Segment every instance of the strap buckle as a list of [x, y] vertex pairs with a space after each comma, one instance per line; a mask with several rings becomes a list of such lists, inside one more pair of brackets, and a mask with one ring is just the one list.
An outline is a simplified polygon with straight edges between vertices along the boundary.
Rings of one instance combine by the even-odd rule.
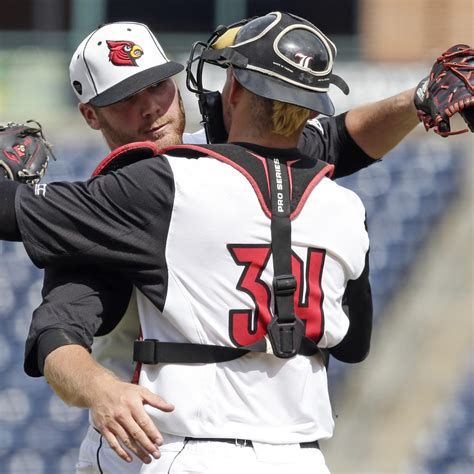
[[272, 347], [274, 355], [284, 359], [294, 357], [298, 352], [305, 333], [305, 326], [302, 320], [295, 317], [294, 321], [286, 323], [281, 323], [275, 318], [267, 325], [267, 330]]
[[134, 347], [133, 360], [137, 362], [141, 362], [145, 364], [156, 364], [158, 361], [157, 354], [158, 340], [154, 339], [146, 339], [144, 340], [138, 340], [134, 341]]
[[291, 274], [287, 275], [281, 275], [273, 277], [273, 284], [274, 294], [277, 296], [286, 296], [294, 294], [296, 287], [296, 281], [295, 277]]

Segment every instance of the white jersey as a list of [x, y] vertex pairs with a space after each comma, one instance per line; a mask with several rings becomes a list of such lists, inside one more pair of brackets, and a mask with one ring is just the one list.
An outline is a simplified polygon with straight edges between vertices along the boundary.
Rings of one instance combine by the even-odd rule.
[[[143, 338], [165, 341], [235, 346], [237, 338], [250, 344], [261, 329], [249, 315], [255, 310], [255, 296], [250, 288], [271, 288], [273, 273], [272, 260], [258, 252], [271, 241], [269, 220], [247, 178], [229, 165], [213, 159], [191, 160], [169, 157], [175, 186], [175, 194], [166, 247], [168, 278], [166, 301], [162, 311], [141, 294], [137, 295]], [[162, 431], [180, 436], [240, 438], [272, 443], [295, 443], [330, 437], [334, 428], [328, 393], [326, 369], [320, 357], [297, 356], [286, 361], [271, 355], [253, 353], [232, 361], [215, 364], [163, 364], [142, 366], [140, 384], [174, 404], [176, 408], [171, 414], [147, 407], [152, 418]], [[306, 326], [319, 323], [310, 319], [324, 317], [323, 332], [318, 344], [323, 348], [332, 347], [342, 340], [348, 329], [348, 319], [342, 309], [341, 302], [347, 281], [358, 277], [363, 270], [369, 243], [364, 224], [365, 212], [361, 201], [354, 193], [339, 186], [325, 177], [308, 195], [300, 213], [292, 222], [292, 240], [296, 273], [301, 275], [301, 292], [317, 299], [318, 283], [324, 295], [319, 313], [314, 305]], [[249, 258], [255, 258], [252, 263], [259, 267], [259, 278], [244, 270]], [[319, 276], [306, 281], [305, 275], [311, 271]], [[303, 299], [301, 308], [311, 303]], [[255, 263], [260, 257], [261, 265]]]

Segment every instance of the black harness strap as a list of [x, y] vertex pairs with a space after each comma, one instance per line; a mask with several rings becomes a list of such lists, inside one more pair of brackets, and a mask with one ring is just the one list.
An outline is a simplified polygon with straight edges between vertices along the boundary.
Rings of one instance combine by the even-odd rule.
[[[134, 348], [133, 361], [145, 364], [172, 363], [194, 364], [195, 363], [214, 363], [230, 361], [243, 356], [251, 352], [267, 353], [274, 354], [273, 349], [265, 338], [253, 345], [241, 348], [190, 343], [163, 342], [155, 339], [138, 340], [134, 342]], [[299, 355], [312, 356], [319, 353], [323, 360], [325, 365], [328, 365], [329, 354], [327, 350], [318, 348], [314, 342], [307, 337], [303, 337], [301, 344], [297, 352]]]
[[304, 322], [294, 315], [294, 295], [296, 288], [296, 279], [292, 273], [291, 262], [291, 241], [290, 200], [290, 189], [287, 164], [281, 164], [278, 158], [267, 158], [270, 175], [270, 183], [272, 207], [271, 228], [271, 240], [274, 274], [273, 284], [274, 302], [274, 315], [272, 321], [267, 325], [267, 330], [274, 354], [280, 358], [289, 358], [294, 356], [298, 353], [305, 330]]
[[233, 360], [243, 356], [250, 352], [250, 350], [221, 346], [187, 343], [178, 343], [162, 342], [155, 339], [147, 339], [142, 341], [135, 341], [134, 346], [134, 361], [138, 361], [146, 364], [169, 363], [214, 363]]

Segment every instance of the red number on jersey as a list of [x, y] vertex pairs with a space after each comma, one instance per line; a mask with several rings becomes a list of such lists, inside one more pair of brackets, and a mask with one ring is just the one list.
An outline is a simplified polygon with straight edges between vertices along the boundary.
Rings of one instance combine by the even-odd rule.
[[[237, 289], [246, 293], [254, 300], [255, 310], [233, 310], [229, 311], [230, 331], [230, 337], [237, 346], [244, 346], [252, 344], [260, 340], [266, 333], [266, 328], [272, 317], [271, 304], [271, 290], [261, 278], [262, 274], [266, 267], [271, 253], [271, 248], [267, 245], [258, 246], [244, 245], [228, 245], [228, 249], [237, 265], [245, 267], [237, 285]], [[306, 270], [304, 263], [296, 254], [292, 253], [291, 261], [292, 265], [292, 272], [296, 279], [297, 284], [294, 299], [295, 315], [305, 322], [306, 336], [317, 342], [322, 337], [324, 322], [324, 316], [322, 306], [324, 296], [321, 286], [321, 280], [325, 257], [325, 250], [309, 248], [307, 253]]]

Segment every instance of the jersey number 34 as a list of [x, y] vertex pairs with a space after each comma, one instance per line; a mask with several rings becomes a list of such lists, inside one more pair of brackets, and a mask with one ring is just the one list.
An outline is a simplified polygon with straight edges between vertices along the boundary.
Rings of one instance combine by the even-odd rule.
[[[236, 288], [248, 294], [254, 302], [255, 310], [234, 309], [229, 312], [229, 324], [231, 341], [238, 346], [244, 346], [252, 344], [263, 338], [266, 334], [266, 327], [272, 319], [271, 296], [271, 288], [260, 278], [267, 265], [272, 252], [269, 245], [228, 245], [227, 247], [236, 264], [244, 268]], [[324, 296], [321, 286], [322, 274], [326, 251], [310, 247], [307, 252], [306, 269], [303, 261], [293, 252], [291, 256], [292, 271], [297, 283], [294, 299], [295, 315], [305, 322], [306, 336], [317, 342], [321, 338], [324, 328], [323, 300]]]

